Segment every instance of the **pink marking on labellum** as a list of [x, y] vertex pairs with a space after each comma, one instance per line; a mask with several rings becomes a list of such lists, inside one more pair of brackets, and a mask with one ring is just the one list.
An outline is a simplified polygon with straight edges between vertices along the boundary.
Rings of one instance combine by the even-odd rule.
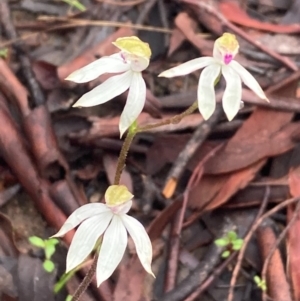
[[126, 58], [124, 54], [124, 53], [121, 52], [120, 54], [122, 59], [123, 59], [124, 63], [127, 63]]
[[225, 54], [224, 58], [224, 62], [226, 65], [230, 63], [232, 61], [233, 57], [233, 55], [231, 54]]

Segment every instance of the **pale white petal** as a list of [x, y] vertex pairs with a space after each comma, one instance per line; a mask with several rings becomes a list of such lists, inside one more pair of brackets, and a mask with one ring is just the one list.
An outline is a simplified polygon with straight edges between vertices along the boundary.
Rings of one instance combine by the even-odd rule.
[[121, 94], [129, 88], [132, 76], [132, 71], [130, 70], [122, 74], [116, 75], [111, 77], [101, 84], [89, 92], [83, 95], [73, 106], [76, 107], [88, 107], [93, 106], [104, 103], [108, 101]]
[[224, 65], [222, 68], [222, 74], [224, 77], [226, 81], [226, 87], [223, 95], [222, 102], [223, 108], [226, 115], [229, 121], [230, 121], [235, 117], [239, 110], [240, 109], [242, 93], [242, 85], [240, 77], [236, 71], [228, 66]]
[[120, 216], [126, 228], [133, 240], [134, 241], [137, 253], [138, 256], [142, 265], [147, 272], [155, 277], [153, 273], [151, 268], [152, 256], [152, 245], [149, 237], [145, 229], [141, 223], [139, 221], [132, 217], [125, 214]]
[[52, 236], [53, 237], [57, 237], [65, 235], [67, 232], [74, 228], [86, 219], [102, 213], [111, 211], [105, 204], [97, 203], [93, 203], [91, 204], [87, 204], [82, 206], [74, 211], [68, 218], [63, 225], [59, 231], [59, 232]]
[[233, 68], [239, 75], [244, 84], [250, 89], [259, 97], [269, 102], [269, 101], [266, 96], [259, 84], [250, 72], [249, 72], [241, 65], [236, 61], [231, 61], [231, 64], [230, 62], [229, 67]]
[[205, 67], [216, 62], [214, 58], [212, 57], [200, 57], [202, 58], [197, 58], [184, 63], [180, 65], [164, 71], [157, 76], [161, 77], [165, 77], [169, 78], [172, 77], [185, 75], [194, 72], [194, 71]]
[[220, 75], [221, 67], [219, 64], [214, 64], [205, 68], [202, 72], [200, 76], [198, 88], [197, 92], [198, 104], [199, 110], [205, 120], [209, 119], [209, 118], [213, 113], [215, 110], [216, 105], [215, 92], [215, 82], [219, 75]]
[[99, 257], [97, 263], [96, 275], [97, 281], [98, 286], [104, 281], [110, 277], [122, 259], [127, 245], [127, 233], [125, 227], [122, 222], [119, 216], [115, 215], [112, 220], [111, 223], [105, 232], [99, 254]]
[[145, 103], [146, 95], [146, 85], [144, 80], [140, 72], [133, 72], [132, 78], [127, 99], [126, 104], [120, 118], [119, 128], [121, 138], [124, 133], [137, 118], [142, 111]]
[[96, 242], [106, 229], [113, 216], [112, 212], [108, 211], [97, 215], [93, 217], [89, 218], [82, 223], [77, 230], [72, 240], [67, 256], [67, 263], [66, 272], [68, 272], [82, 263], [87, 257], [91, 252], [95, 246]]
[[77, 70], [69, 75], [66, 80], [72, 81], [78, 83], [84, 83], [95, 79], [101, 75], [105, 73], [117, 73], [124, 72], [130, 69], [130, 64], [122, 60], [120, 53], [119, 56], [120, 57], [112, 56], [103, 57]]

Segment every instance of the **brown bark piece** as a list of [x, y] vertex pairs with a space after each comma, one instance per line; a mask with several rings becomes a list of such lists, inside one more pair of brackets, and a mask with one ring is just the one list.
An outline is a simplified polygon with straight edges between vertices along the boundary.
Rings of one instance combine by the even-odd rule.
[[[290, 293], [290, 288], [285, 275], [285, 272], [281, 256], [280, 257], [280, 252], [277, 248], [270, 260], [269, 265], [267, 269], [267, 286], [268, 292], [271, 297], [273, 301], [292, 301]], [[257, 236], [262, 255], [264, 259], [266, 258], [276, 242], [276, 237], [272, 229], [269, 225], [263, 225], [258, 230]]]
[[[295, 222], [291, 226], [288, 232], [287, 246], [288, 250], [288, 271], [293, 289], [293, 296], [295, 301], [300, 301], [300, 272], [299, 268], [300, 264], [300, 216], [299, 212], [295, 212], [295, 206], [291, 204], [288, 208], [287, 217], [287, 222], [290, 221], [294, 214], [297, 214], [297, 218]], [[300, 197], [300, 167], [296, 167], [298, 168], [292, 169], [289, 173], [289, 182], [290, 192], [293, 197]]]
[[288, 125], [293, 117], [293, 113], [273, 111], [273, 110], [259, 108], [253, 112], [250, 118], [248, 118], [234, 136], [229, 141], [225, 147], [218, 152], [217, 156], [208, 161], [205, 166], [205, 173], [214, 174], [224, 173], [244, 168], [264, 158], [277, 155], [285, 152], [292, 148], [295, 144], [291, 138], [291, 134], [296, 130], [298, 126]]

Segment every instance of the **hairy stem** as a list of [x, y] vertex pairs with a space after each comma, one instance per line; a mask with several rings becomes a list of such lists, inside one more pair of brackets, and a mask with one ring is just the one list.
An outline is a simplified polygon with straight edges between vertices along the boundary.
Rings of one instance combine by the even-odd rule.
[[125, 166], [125, 163], [129, 149], [135, 135], [136, 135], [137, 131], [135, 130], [131, 131], [130, 130], [126, 137], [122, 146], [122, 148], [119, 155], [117, 165], [114, 181], [114, 185], [118, 185], [119, 184], [122, 172]]
[[142, 132], [161, 126], [171, 124], [179, 123], [185, 116], [189, 115], [197, 109], [198, 105], [196, 100], [190, 107], [180, 114], [174, 116], [174, 117], [163, 120], [160, 122], [148, 125], [141, 127], [137, 127], [136, 123], [135, 123], [131, 126], [127, 135], [124, 141], [118, 160], [115, 177], [114, 180], [114, 185], [118, 185], [119, 184], [122, 172], [125, 166], [125, 163], [130, 146], [133, 140], [133, 139], [137, 133]]
[[198, 108], [198, 104], [196, 100], [188, 109], [187, 109], [183, 112], [170, 118], [163, 120], [157, 123], [146, 125], [142, 127], [139, 127], [137, 131], [140, 132], [142, 132], [165, 125], [171, 124], [175, 124], [180, 122], [185, 116], [189, 115], [195, 111]]
[[91, 282], [96, 271], [97, 262], [98, 256], [98, 252], [96, 252], [91, 266], [83, 280], [75, 292], [72, 298], [72, 301], [78, 301], [83, 293], [84, 293]]

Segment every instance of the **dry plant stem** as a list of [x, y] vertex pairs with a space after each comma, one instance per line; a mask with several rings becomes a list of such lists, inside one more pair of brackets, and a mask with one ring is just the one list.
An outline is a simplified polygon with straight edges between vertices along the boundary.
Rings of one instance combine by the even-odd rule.
[[300, 69], [299, 71], [292, 73], [287, 77], [274, 84], [271, 86], [266, 90], [265, 89], [265, 93], [270, 94], [271, 94], [280, 90], [286, 87], [292, 83], [293, 82], [297, 80], [299, 80], [300, 76]]
[[79, 286], [75, 292], [73, 296], [71, 301], [78, 301], [83, 293], [84, 293], [91, 282], [96, 271], [97, 262], [98, 258], [98, 253], [96, 252], [91, 266], [88, 272]]
[[[291, 227], [295, 222], [297, 219], [300, 209], [300, 202], [298, 202], [296, 209], [292, 218], [289, 222], [285, 228], [281, 233], [277, 239], [275, 244], [273, 246], [265, 260], [262, 271], [261, 275], [261, 279], [264, 281], [266, 281], [266, 279], [267, 269], [270, 261], [275, 251], [278, 247], [281, 242], [285, 237]], [[267, 301], [268, 299], [268, 297], [266, 291], [263, 291], [263, 301]]]
[[241, 266], [244, 255], [245, 252], [248, 244], [255, 230], [253, 230], [255, 226], [256, 223], [259, 219], [263, 213], [267, 205], [270, 195], [270, 187], [266, 186], [265, 194], [262, 202], [256, 217], [250, 229], [244, 239], [243, 245], [239, 252], [236, 265], [233, 271], [232, 277], [231, 279], [228, 297], [228, 301], [229, 301], [231, 297], [233, 300], [233, 296], [234, 292], [233, 292], [236, 282]]
[[81, 19], [71, 19], [66, 19], [66, 18], [58, 20], [53, 17], [45, 16], [40, 18], [43, 20], [49, 20], [54, 22], [59, 21], [64, 21], [69, 23], [50, 27], [44, 30], [41, 30], [38, 32], [31, 33], [22, 35], [22, 36], [11, 39], [6, 42], [0, 43], [0, 48], [8, 47], [17, 42], [26, 40], [35, 36], [42, 33], [47, 32], [57, 31], [62, 29], [79, 27], [94, 26], [118, 27], [123, 27], [135, 29], [140, 30], [159, 32], [171, 34], [172, 30], [168, 29], [150, 26], [146, 26], [137, 24], [124, 23], [120, 22], [102, 21], [87, 20]]
[[234, 269], [230, 284], [229, 292], [227, 301], [233, 301], [234, 292], [234, 288], [236, 283], [237, 278], [241, 265], [242, 260], [246, 249], [249, 242], [252, 236], [259, 226], [264, 219], [269, 217], [275, 213], [289, 205], [299, 201], [300, 200], [299, 196], [295, 198], [287, 199], [287, 200], [281, 203], [273, 208], [263, 215], [258, 219], [256, 221], [251, 228], [251, 229], [244, 239], [244, 242], [239, 254], [237, 261], [237, 264]]
[[219, 145], [211, 151], [199, 162], [194, 170], [192, 175], [189, 180], [186, 188], [183, 195], [183, 201], [182, 206], [179, 213], [178, 213], [174, 222], [175, 224], [172, 230], [172, 240], [170, 244], [172, 249], [171, 250], [168, 262], [168, 269], [166, 277], [165, 293], [175, 287], [177, 273], [174, 273], [174, 271], [177, 271], [178, 264], [178, 260], [176, 260], [176, 255], [178, 259], [180, 244], [180, 240], [181, 234], [183, 227], [184, 219], [188, 201], [189, 193], [192, 188], [199, 183], [200, 179], [203, 175], [204, 168], [204, 164], [223, 146]]
[[[189, 274], [186, 278], [176, 285], [176, 288], [162, 296], [159, 300], [168, 301], [180, 301], [184, 300], [198, 288], [209, 276], [219, 263], [221, 259], [222, 248], [217, 247], [215, 244], [211, 244], [199, 265], [192, 271]], [[228, 231], [232, 231], [235, 227], [232, 221], [228, 218], [224, 218], [220, 222], [218, 226], [218, 232], [217, 237], [221, 237], [225, 235]]]
[[[166, 195], [169, 192], [173, 194], [175, 189], [177, 185], [172, 185], [173, 183], [177, 184], [181, 176], [184, 171], [187, 164], [192, 157], [205, 140], [211, 131], [218, 121], [222, 113], [222, 105], [218, 104], [214, 113], [208, 120], [201, 122], [195, 131], [192, 136], [178, 156], [171, 169], [167, 177], [167, 180], [163, 191], [167, 190]], [[170, 182], [173, 187], [172, 191], [168, 191], [168, 185]]]
[[165, 275], [164, 292], [167, 293], [167, 292], [172, 290], [176, 286], [177, 274], [178, 260], [179, 256], [180, 244], [180, 237], [177, 232], [178, 225], [180, 217], [180, 213], [178, 212], [177, 212], [173, 219], [170, 231], [169, 249], [167, 261], [167, 270]]
[[198, 108], [198, 104], [196, 100], [187, 110], [186, 110], [180, 114], [174, 116], [174, 117], [163, 120], [162, 121], [157, 123], [151, 124], [141, 127], [138, 128], [138, 132], [144, 132], [158, 127], [170, 124], [174, 124], [178, 123], [186, 116], [191, 114]]

